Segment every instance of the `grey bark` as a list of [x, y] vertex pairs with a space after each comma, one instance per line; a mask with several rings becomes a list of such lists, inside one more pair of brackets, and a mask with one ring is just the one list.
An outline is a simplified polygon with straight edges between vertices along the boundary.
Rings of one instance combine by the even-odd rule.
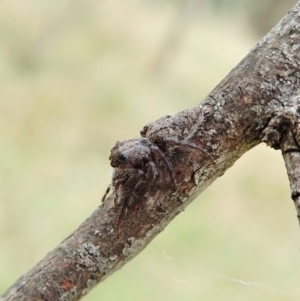
[[[171, 167], [177, 186], [172, 185], [170, 173], [161, 159], [155, 161], [155, 175], [147, 185], [147, 189], [144, 195], [138, 195], [139, 200], [135, 202], [137, 206], [128, 206], [124, 215], [120, 216], [122, 205], [128, 195], [118, 193], [118, 189], [113, 189], [112, 193], [94, 213], [55, 249], [2, 295], [0, 301], [47, 300], [78, 300], [87, 293], [97, 284], [138, 254], [179, 213], [197, 196], [247, 151], [263, 141], [277, 149], [281, 149], [285, 160], [298, 215], [300, 217], [300, 173], [299, 130], [300, 54], [300, 1], [294, 8], [269, 34], [264, 37], [230, 73], [205, 99], [200, 105], [187, 109], [172, 116], [165, 116], [144, 127], [141, 138], [124, 142], [125, 148], [131, 155], [139, 151], [132, 141], [140, 143], [143, 139], [153, 145], [161, 147], [162, 142], [170, 142], [166, 148], [162, 150]], [[130, 175], [137, 171], [136, 167], [128, 165], [116, 168], [116, 174], [122, 171]], [[138, 194], [138, 184], [130, 193]], [[197, 147], [205, 149], [208, 155], [203, 154]], [[142, 187], [146, 185], [147, 177], [142, 181]], [[149, 171], [145, 171], [145, 176], [149, 175]]]

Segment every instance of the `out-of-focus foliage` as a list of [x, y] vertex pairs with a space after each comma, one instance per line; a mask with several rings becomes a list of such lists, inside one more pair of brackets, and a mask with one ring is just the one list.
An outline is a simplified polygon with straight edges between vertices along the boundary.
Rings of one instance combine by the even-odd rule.
[[248, 0], [246, 8], [249, 13], [249, 21], [251, 25], [255, 30], [258, 35], [262, 35], [267, 33], [278, 21], [281, 18], [297, 3], [297, 0], [271, 0], [257, 1], [260, 5], [253, 5], [253, 1]]
[[[97, 207], [112, 174], [108, 159], [110, 149], [116, 141], [139, 135], [139, 130], [147, 123], [167, 114], [171, 114], [200, 102], [214, 87], [246, 54], [257, 41], [251, 30], [251, 9], [245, 1], [191, 1], [101, 0], [62, 0], [14, 0], [0, 2], [0, 234], [0, 291], [4, 290], [71, 232]], [[161, 234], [141, 255], [86, 296], [84, 300], [187, 300], [241, 300], [276, 301], [299, 300], [300, 290], [299, 231], [282, 160], [279, 153], [261, 146], [247, 154], [230, 170], [204, 193]], [[253, 1], [251, 5], [263, 9], [265, 1]], [[262, 20], [272, 15], [265, 12]]]
[[197, 14], [199, 18], [202, 18], [203, 11], [208, 11], [216, 14], [220, 13], [226, 16], [230, 15], [235, 17], [238, 13], [241, 22], [247, 22], [249, 26], [255, 33], [259, 37], [267, 33], [278, 21], [281, 18], [297, 3], [297, 0], [144, 0], [145, 2], [166, 5], [166, 4], [174, 6], [181, 10], [185, 7], [193, 7], [190, 11], [191, 14]]

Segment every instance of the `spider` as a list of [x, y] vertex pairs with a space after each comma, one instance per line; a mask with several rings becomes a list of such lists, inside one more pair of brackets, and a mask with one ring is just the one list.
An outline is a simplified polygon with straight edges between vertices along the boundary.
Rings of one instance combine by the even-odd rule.
[[[159, 160], [164, 164], [168, 172], [170, 180], [174, 190], [177, 188], [177, 184], [174, 175], [172, 167], [169, 161], [163, 152], [156, 144], [152, 143], [146, 138], [140, 138], [138, 139], [132, 139], [120, 142], [118, 141], [114, 147], [112, 148], [110, 157], [111, 165], [114, 169], [112, 184], [116, 191], [115, 205], [121, 204], [121, 210], [117, 225], [118, 229], [121, 219], [124, 217], [126, 210], [133, 208], [138, 208], [138, 204], [142, 200], [149, 189], [151, 184], [157, 178], [157, 167]], [[200, 150], [202, 153], [207, 155], [206, 151], [194, 144], [187, 141], [178, 141], [174, 139], [164, 139], [160, 144], [166, 148], [166, 144], [186, 146]], [[109, 191], [109, 187], [103, 198], [104, 201]]]

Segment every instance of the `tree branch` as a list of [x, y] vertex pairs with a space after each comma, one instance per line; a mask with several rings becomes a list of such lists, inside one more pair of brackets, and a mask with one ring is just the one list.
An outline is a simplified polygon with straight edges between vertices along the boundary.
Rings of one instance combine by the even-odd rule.
[[[1, 301], [26, 300], [78, 300], [87, 293], [97, 284], [136, 255], [180, 212], [198, 195], [229, 168], [247, 151], [264, 140], [274, 148], [282, 148], [289, 173], [294, 199], [299, 213], [299, 170], [298, 166], [299, 152], [287, 151], [286, 143], [288, 135], [286, 118], [276, 123], [277, 118], [287, 115], [278, 113], [286, 108], [288, 104], [284, 100], [298, 96], [300, 91], [300, 1], [292, 11], [266, 36], [257, 44], [241, 62], [208, 96], [199, 106], [192, 107], [172, 116], [166, 116], [145, 126], [142, 132], [142, 138], [129, 140], [118, 144], [113, 150], [111, 160], [115, 167], [113, 182], [114, 186], [112, 193], [98, 209], [75, 231], [31, 270], [17, 281], [0, 299]], [[153, 149], [158, 149], [163, 155], [157, 155]], [[125, 164], [117, 154], [125, 156]], [[294, 118], [289, 124], [296, 124]], [[294, 110], [298, 114], [298, 104]], [[172, 175], [177, 186], [173, 185]]]

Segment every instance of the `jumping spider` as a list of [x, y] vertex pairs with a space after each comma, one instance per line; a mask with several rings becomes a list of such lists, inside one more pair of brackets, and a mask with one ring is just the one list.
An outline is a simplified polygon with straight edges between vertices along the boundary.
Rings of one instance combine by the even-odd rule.
[[[121, 204], [121, 210], [117, 225], [118, 229], [121, 219], [124, 217], [126, 210], [133, 208], [138, 208], [138, 204], [143, 200], [144, 196], [149, 189], [152, 182], [156, 179], [158, 171], [157, 172], [158, 162], [161, 161], [167, 169], [171, 183], [174, 189], [176, 189], [177, 185], [171, 164], [163, 152], [160, 147], [164, 146], [165, 149], [167, 144], [181, 146], [185, 146], [199, 150], [204, 154], [207, 155], [206, 151], [194, 144], [187, 141], [178, 141], [174, 139], [165, 139], [159, 143], [156, 143], [161, 146], [159, 147], [155, 144], [150, 142], [147, 138], [142, 138], [138, 139], [132, 139], [116, 143], [116, 145], [112, 148], [110, 157], [111, 165], [114, 169], [112, 184], [116, 192], [115, 205]], [[104, 200], [109, 190], [109, 189], [103, 198]]]

